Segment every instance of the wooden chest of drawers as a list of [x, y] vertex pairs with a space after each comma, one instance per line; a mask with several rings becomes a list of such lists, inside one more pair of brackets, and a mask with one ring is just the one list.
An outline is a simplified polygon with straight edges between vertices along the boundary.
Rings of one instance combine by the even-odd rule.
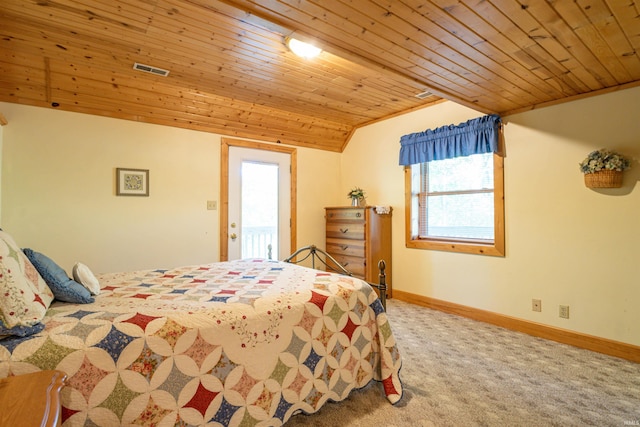
[[378, 261], [384, 260], [386, 264], [387, 297], [392, 298], [392, 289], [391, 234], [391, 212], [384, 214], [377, 214], [374, 207], [369, 206], [365, 207], [326, 207], [326, 251], [355, 276], [373, 283], [378, 283], [379, 279]]

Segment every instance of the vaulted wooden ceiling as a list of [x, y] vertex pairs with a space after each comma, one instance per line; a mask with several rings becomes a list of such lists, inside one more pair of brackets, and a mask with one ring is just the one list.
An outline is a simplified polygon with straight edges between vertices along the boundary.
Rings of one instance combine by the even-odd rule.
[[[487, 113], [506, 114], [636, 85], [640, 82], [640, 3], [629, 0], [284, 0], [3, 0], [0, 6], [0, 100], [185, 128], [341, 152], [357, 127], [448, 99]], [[314, 41], [324, 51], [314, 60], [300, 59], [287, 49], [284, 38], [291, 36]], [[171, 71], [167, 78], [132, 69], [135, 62]], [[428, 90], [432, 95], [415, 97]]]

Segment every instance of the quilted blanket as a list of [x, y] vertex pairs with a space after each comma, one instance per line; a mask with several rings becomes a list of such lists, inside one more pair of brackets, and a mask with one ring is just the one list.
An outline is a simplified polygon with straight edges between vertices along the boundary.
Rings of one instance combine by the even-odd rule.
[[352, 390], [377, 380], [390, 402], [395, 403], [401, 398], [402, 390], [399, 374], [401, 359], [385, 312], [373, 289], [362, 280], [275, 261], [253, 259], [170, 269], [100, 275], [101, 292], [94, 303], [83, 305], [54, 302], [47, 312], [44, 331], [32, 337], [0, 339], [0, 378], [39, 370], [58, 369], [69, 375], [62, 392], [63, 426], [189, 426], [212, 425], [235, 426], [280, 426], [296, 413], [314, 413], [326, 402], [344, 400]]

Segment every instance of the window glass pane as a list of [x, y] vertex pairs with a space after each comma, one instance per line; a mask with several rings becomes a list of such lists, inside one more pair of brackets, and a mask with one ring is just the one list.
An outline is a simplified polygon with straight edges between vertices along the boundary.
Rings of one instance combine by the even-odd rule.
[[[241, 248], [242, 258], [249, 258], [253, 257], [266, 258], [271, 254], [271, 258], [277, 258], [278, 250], [278, 165], [249, 162], [242, 162], [242, 185], [241, 211], [241, 231], [242, 241]], [[268, 250], [271, 244], [271, 251]]]
[[429, 185], [428, 192], [435, 192], [487, 189], [493, 188], [493, 153], [486, 153], [469, 156], [443, 160], [433, 161], [428, 163], [429, 176], [428, 179]]
[[494, 209], [493, 202], [494, 196], [493, 192], [485, 193], [433, 196], [426, 197], [427, 208], [426, 233], [425, 237], [469, 238], [494, 240]]
[[[503, 158], [494, 154], [477, 156], [473, 158], [461, 158], [417, 164], [405, 168], [405, 189], [410, 221], [406, 221], [406, 247], [413, 248], [459, 252], [498, 256], [504, 256], [504, 203]], [[478, 158], [486, 155], [485, 159]]]

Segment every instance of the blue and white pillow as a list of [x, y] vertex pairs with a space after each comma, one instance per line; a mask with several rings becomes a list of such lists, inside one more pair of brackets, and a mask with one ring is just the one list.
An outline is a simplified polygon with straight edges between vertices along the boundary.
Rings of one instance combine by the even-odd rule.
[[60, 301], [74, 303], [80, 303], [84, 304], [94, 302], [95, 300], [87, 289], [82, 285], [69, 278], [65, 271], [52, 260], [49, 257], [25, 247], [23, 251], [47, 284], [53, 293], [55, 299]]
[[15, 326], [12, 328], [7, 328], [0, 321], [0, 339], [2, 339], [11, 336], [25, 337], [33, 335], [45, 330], [45, 326], [41, 321], [32, 326]]

